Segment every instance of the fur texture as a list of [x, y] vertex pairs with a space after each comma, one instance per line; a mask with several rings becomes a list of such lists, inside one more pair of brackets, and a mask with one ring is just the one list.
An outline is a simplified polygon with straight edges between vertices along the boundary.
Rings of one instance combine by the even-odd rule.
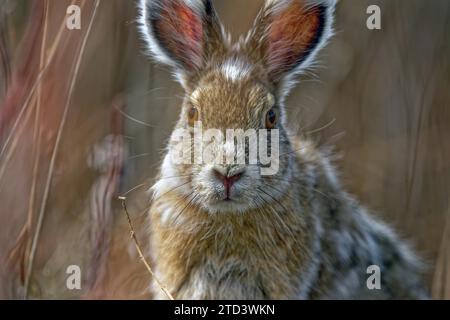
[[[153, 202], [150, 210], [151, 228], [151, 251], [158, 276], [176, 299], [226, 299], [427, 298], [421, 283], [421, 264], [405, 243], [398, 239], [393, 231], [373, 217], [343, 190], [326, 154], [303, 137], [293, 138], [287, 134], [282, 121], [276, 121], [276, 128], [281, 132], [277, 175], [263, 177], [260, 173], [261, 164], [238, 166], [221, 166], [210, 164], [173, 164], [168, 151], [178, 148], [180, 142], [172, 134], [158, 180], [153, 187]], [[140, 29], [151, 53], [158, 61], [171, 66], [186, 92], [176, 129], [194, 130], [187, 118], [194, 107], [204, 129], [263, 129], [266, 117], [271, 110], [282, 120], [285, 112], [283, 102], [296, 76], [307, 68], [332, 34], [334, 0], [268, 0], [249, 34], [234, 45], [230, 44], [210, 2], [206, 0], [141, 0]], [[366, 270], [372, 264], [381, 268], [381, 290], [368, 290], [366, 283], [368, 276]], [[217, 177], [217, 172], [227, 176], [241, 175], [229, 190], [230, 198], [224, 199], [225, 189], [223, 182]], [[152, 287], [157, 298], [165, 298], [157, 286]]]

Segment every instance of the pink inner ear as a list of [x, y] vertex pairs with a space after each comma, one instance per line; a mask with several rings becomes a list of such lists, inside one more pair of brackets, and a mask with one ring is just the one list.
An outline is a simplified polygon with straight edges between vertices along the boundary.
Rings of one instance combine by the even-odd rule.
[[170, 55], [181, 63], [186, 69], [193, 69], [201, 66], [203, 51], [203, 25], [202, 17], [192, 9], [186, 5], [184, 1], [180, 0], [162, 0], [162, 9], [160, 15], [160, 19], [156, 20], [155, 27], [156, 33], [159, 38], [164, 44]]
[[276, 80], [284, 73], [290, 71], [298, 65], [317, 40], [318, 35], [321, 27], [321, 13], [320, 8], [316, 7], [305, 9], [298, 1], [294, 1], [291, 5], [280, 13], [272, 18], [272, 22], [269, 28], [268, 47], [268, 58], [267, 62], [269, 67], [270, 73]]

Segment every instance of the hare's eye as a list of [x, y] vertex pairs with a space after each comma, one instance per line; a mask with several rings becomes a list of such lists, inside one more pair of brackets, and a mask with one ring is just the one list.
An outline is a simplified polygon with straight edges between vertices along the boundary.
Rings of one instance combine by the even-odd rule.
[[265, 124], [267, 129], [272, 129], [275, 127], [277, 120], [277, 114], [275, 110], [273, 109], [272, 109], [268, 111], [266, 115], [266, 119]]
[[193, 107], [191, 107], [188, 112], [188, 116], [189, 124], [190, 126], [194, 126], [195, 122], [198, 121], [199, 113], [197, 108]]

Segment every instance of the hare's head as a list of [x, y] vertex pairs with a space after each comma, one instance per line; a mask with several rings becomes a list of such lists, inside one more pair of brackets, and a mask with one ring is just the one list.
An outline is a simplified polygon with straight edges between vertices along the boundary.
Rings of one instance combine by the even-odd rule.
[[[176, 130], [172, 135], [168, 154], [163, 162], [162, 178], [155, 189], [157, 193], [171, 189], [185, 196], [192, 203], [200, 204], [211, 212], [237, 211], [241, 212], [276, 201], [290, 185], [293, 152], [283, 127], [284, 119], [283, 101], [294, 81], [295, 77], [311, 65], [317, 53], [325, 44], [332, 33], [333, 13], [336, 0], [267, 0], [251, 31], [236, 44], [231, 44], [209, 0], [140, 0], [140, 27], [151, 55], [158, 61], [172, 67], [176, 77], [185, 90], [185, 96]], [[179, 163], [175, 163], [169, 154], [179, 154], [180, 148], [184, 154]]]

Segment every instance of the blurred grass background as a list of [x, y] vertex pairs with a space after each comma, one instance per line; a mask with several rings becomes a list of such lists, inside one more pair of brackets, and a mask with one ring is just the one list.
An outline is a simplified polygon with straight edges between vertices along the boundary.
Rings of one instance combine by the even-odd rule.
[[[145, 243], [146, 226], [144, 216], [148, 201], [146, 190], [158, 168], [165, 143], [177, 118], [182, 92], [167, 70], [148, 61], [136, 31], [134, 2], [123, 0], [0, 0], [0, 298], [147, 298], [148, 276], [131, 243], [118, 195], [127, 193], [127, 200], [141, 243]], [[429, 264], [427, 279], [434, 298], [450, 298], [450, 2], [446, 0], [344, 0], [339, 3], [336, 22], [337, 34], [320, 57], [320, 67], [314, 70], [315, 77], [305, 76], [287, 101], [290, 128], [301, 130], [322, 145], [335, 145], [341, 157], [337, 164], [346, 188], [411, 241]], [[216, 7], [222, 20], [235, 39], [250, 28], [263, 0], [214, 0]], [[81, 266], [83, 279], [82, 290], [69, 291], [66, 286], [66, 267], [73, 264]], [[66, 9], [72, 3], [82, 8], [82, 29], [69, 31], [65, 27]], [[382, 9], [382, 30], [371, 31], [366, 28], [366, 8], [373, 3]]]

